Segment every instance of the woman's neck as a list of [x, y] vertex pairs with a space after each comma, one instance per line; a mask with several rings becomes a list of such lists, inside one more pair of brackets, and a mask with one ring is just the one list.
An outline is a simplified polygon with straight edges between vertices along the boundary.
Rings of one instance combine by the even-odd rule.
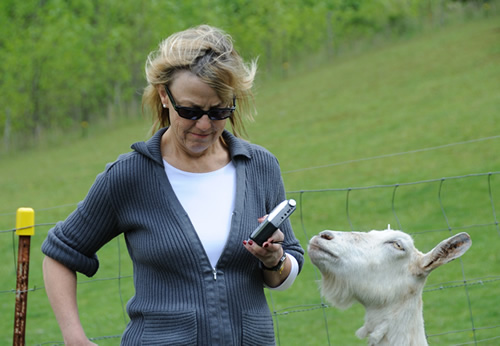
[[168, 137], [164, 136], [162, 139], [162, 146], [161, 150], [163, 159], [168, 162], [172, 166], [183, 171], [195, 173], [203, 173], [215, 171], [227, 165], [231, 160], [229, 151], [225, 144], [221, 140], [203, 152], [194, 154], [193, 153], [189, 153], [174, 145], [169, 145]]

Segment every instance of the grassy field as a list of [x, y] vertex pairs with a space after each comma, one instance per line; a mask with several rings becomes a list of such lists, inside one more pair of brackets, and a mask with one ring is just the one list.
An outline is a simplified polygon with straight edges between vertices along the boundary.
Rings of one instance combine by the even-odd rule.
[[[436, 270], [429, 278], [424, 295], [424, 316], [430, 344], [452, 345], [484, 340], [481, 345], [498, 345], [500, 334], [500, 231], [495, 222], [500, 212], [500, 174], [480, 175], [500, 171], [499, 151], [500, 147], [500, 25], [497, 17], [458, 25], [403, 41], [374, 47], [365, 52], [336, 58], [326, 65], [312, 67], [309, 71], [289, 76], [287, 80], [258, 83], [256, 100], [259, 116], [249, 126], [249, 140], [269, 149], [279, 158], [288, 195], [299, 201], [299, 211], [291, 217], [295, 231], [305, 248], [309, 238], [323, 229], [356, 230], [384, 229], [388, 224], [412, 234], [419, 249], [426, 252], [450, 234], [464, 230], [472, 234], [473, 246], [462, 258]], [[15, 223], [15, 210], [23, 205], [36, 209], [37, 230], [32, 245], [27, 328], [27, 344], [53, 344], [62, 339], [43, 290], [40, 245], [53, 223], [66, 217], [84, 196], [98, 173], [134, 142], [148, 138], [149, 121], [134, 118], [126, 125], [99, 130], [91, 129], [88, 138], [68, 138], [56, 148], [40, 148], [1, 158], [0, 183], [0, 231], [12, 229]], [[273, 310], [277, 312], [277, 334], [281, 345], [365, 345], [353, 335], [363, 322], [363, 310], [358, 304], [345, 311], [330, 308], [320, 309], [321, 301], [317, 285], [318, 273], [307, 258], [303, 271], [292, 289], [268, 296]], [[120, 336], [126, 323], [122, 305], [133, 293], [130, 265], [123, 239], [110, 242], [99, 254], [101, 267], [93, 282], [83, 276], [79, 291], [81, 315], [88, 337]], [[14, 256], [17, 242], [11, 232], [0, 232], [0, 344], [12, 343], [16, 274]], [[119, 338], [101, 338], [100, 345], [117, 345]], [[122, 280], [107, 280], [119, 276]]]

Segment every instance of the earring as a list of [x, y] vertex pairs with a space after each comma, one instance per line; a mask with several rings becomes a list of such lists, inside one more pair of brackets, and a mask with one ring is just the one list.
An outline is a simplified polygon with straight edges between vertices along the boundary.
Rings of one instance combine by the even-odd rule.
[[167, 108], [166, 104], [163, 104], [163, 108]]

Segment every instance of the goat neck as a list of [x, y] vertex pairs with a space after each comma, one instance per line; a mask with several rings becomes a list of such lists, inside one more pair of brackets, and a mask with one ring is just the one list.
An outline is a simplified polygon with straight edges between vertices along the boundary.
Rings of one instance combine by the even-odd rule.
[[367, 338], [369, 346], [391, 346], [395, 345], [414, 346], [424, 346], [428, 345], [426, 338], [424, 327], [424, 321], [422, 313], [422, 305], [421, 292], [417, 292], [413, 295], [408, 297], [403, 301], [384, 306], [365, 306], [365, 324], [355, 334], [362, 339]]

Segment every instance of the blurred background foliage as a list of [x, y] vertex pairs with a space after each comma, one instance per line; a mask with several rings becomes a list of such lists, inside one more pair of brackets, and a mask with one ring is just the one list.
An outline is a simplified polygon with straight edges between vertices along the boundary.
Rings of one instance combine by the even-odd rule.
[[203, 23], [221, 27], [234, 37], [237, 50], [247, 59], [258, 57], [260, 69], [258, 79], [285, 78], [299, 69], [310, 68], [320, 63], [330, 62], [345, 51], [358, 50], [360, 45], [372, 44], [378, 41], [404, 37], [420, 31], [473, 17], [489, 15], [497, 10], [497, 1], [475, 0], [466, 1], [450, 0], [215, 0], [183, 1], [147, 0], [139, 1], [105, 0], [1, 0], [0, 5], [0, 135], [0, 155], [35, 145], [58, 133], [85, 133], [90, 124], [112, 124], [120, 119], [140, 116], [141, 89], [145, 86], [144, 64], [147, 53], [155, 49], [159, 41], [173, 32]]

